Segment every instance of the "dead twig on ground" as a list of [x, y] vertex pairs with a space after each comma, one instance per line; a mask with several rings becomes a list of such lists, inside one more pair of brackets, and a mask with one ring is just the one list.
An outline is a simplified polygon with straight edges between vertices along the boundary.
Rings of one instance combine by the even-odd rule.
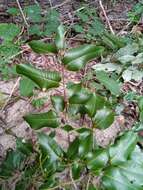
[[29, 27], [29, 25], [27, 21], [21, 6], [19, 2], [19, 0], [16, 0], [16, 2], [18, 6], [19, 9], [24, 21], [26, 26], [27, 26], [28, 29]]
[[103, 5], [102, 2], [102, 0], [99, 0], [99, 4], [102, 10], [105, 17], [107, 23], [112, 34], [116, 34], [115, 33], [112, 27], [107, 15]]
[[1, 110], [1, 112], [2, 112], [10, 100], [19, 82], [21, 77], [19, 77], [16, 81], [13, 87], [9, 96], [7, 100], [3, 106]]

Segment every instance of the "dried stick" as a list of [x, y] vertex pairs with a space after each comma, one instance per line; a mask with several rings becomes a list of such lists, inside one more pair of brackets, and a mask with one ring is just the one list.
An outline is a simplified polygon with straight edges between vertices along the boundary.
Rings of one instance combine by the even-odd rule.
[[99, 4], [102, 10], [108, 25], [112, 34], [115, 34], [112, 27], [107, 15], [103, 5], [102, 2], [102, 0], [99, 0]]
[[19, 77], [16, 81], [16, 83], [14, 85], [8, 98], [1, 110], [2, 112], [6, 106], [11, 98], [19, 82], [21, 77]]
[[19, 0], [16, 0], [16, 2], [18, 6], [19, 9], [24, 21], [26, 26], [27, 26], [28, 29], [29, 27], [29, 25], [27, 21], [21, 6], [19, 2]]

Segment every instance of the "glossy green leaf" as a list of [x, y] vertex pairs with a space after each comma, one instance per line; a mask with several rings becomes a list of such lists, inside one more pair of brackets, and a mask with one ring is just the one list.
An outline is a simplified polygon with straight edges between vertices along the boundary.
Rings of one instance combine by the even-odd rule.
[[120, 86], [118, 82], [113, 79], [109, 77], [107, 73], [103, 71], [100, 71], [96, 72], [96, 77], [99, 81], [101, 83], [114, 95], [119, 96], [120, 94]]
[[41, 128], [46, 127], [54, 128], [58, 127], [59, 123], [58, 121], [58, 117], [56, 113], [54, 111], [50, 110], [50, 111], [43, 113], [29, 114], [25, 116], [24, 115], [24, 119], [30, 126], [30, 127], [36, 130]]
[[69, 109], [70, 113], [74, 114], [73, 115], [78, 113], [85, 114], [86, 112], [86, 110], [84, 106], [87, 101], [88, 101], [91, 96], [91, 92], [90, 94], [89, 91], [85, 88], [82, 87], [80, 83], [78, 84], [72, 84], [67, 88], [68, 90], [67, 92], [69, 100]]
[[128, 159], [135, 148], [137, 141], [137, 134], [131, 131], [126, 133], [125, 133], [113, 146], [109, 148], [110, 162], [113, 165], [117, 165], [124, 162]]
[[47, 135], [43, 133], [39, 133], [38, 136], [38, 140], [40, 145], [45, 152], [48, 152], [46, 153], [50, 156], [50, 160], [53, 162], [57, 160], [58, 158], [63, 156], [63, 151], [59, 145], [58, 145], [54, 139]]
[[105, 107], [104, 108], [97, 111], [93, 119], [94, 123], [95, 123], [95, 127], [99, 128], [104, 129], [108, 127], [113, 123], [114, 119], [114, 113], [109, 109]]
[[74, 130], [74, 128], [70, 125], [66, 124], [68, 125], [63, 126], [62, 129], [68, 132]]
[[71, 142], [68, 148], [67, 153], [68, 158], [72, 160], [76, 158], [78, 154], [79, 144], [79, 138], [77, 137], [72, 141], [74, 142]]
[[86, 64], [88, 62], [97, 57], [101, 56], [104, 50], [104, 48], [100, 46], [90, 45], [83, 45], [77, 48], [70, 49], [65, 55], [62, 61], [62, 62], [66, 67], [69, 70], [73, 71], [77, 71], [83, 68]]
[[109, 150], [104, 149], [100, 149], [98, 150], [93, 151], [95, 152], [91, 152], [87, 154], [87, 165], [88, 169], [95, 173], [99, 172], [105, 167], [106, 167], [107, 164], [109, 159], [108, 153], [107, 151]]
[[120, 37], [110, 33], [106, 31], [104, 31], [103, 35], [100, 36], [102, 40], [103, 45], [104, 44], [111, 49], [116, 50], [123, 47], [125, 44], [124, 40]]
[[65, 26], [61, 25], [57, 28], [57, 35], [56, 33], [55, 43], [58, 50], [66, 48], [65, 47], [65, 32], [64, 27]]
[[106, 189], [107, 190], [127, 190], [142, 190], [143, 188], [143, 170], [143, 166], [132, 162], [133, 161], [129, 161], [115, 167], [113, 166], [106, 168], [106, 172], [104, 174], [103, 179], [102, 177], [103, 184]]
[[33, 95], [33, 91], [35, 86], [37, 85], [33, 83], [33, 81], [27, 78], [22, 78], [20, 81], [19, 87], [20, 91], [20, 95], [23, 96], [25, 96], [29, 97]]
[[76, 161], [74, 161], [72, 165], [72, 173], [73, 179], [77, 179], [80, 178], [82, 170], [83, 170], [83, 166], [80, 162]]
[[93, 147], [93, 136], [91, 132], [91, 130], [85, 128], [84, 130], [84, 128], [78, 131], [80, 133], [79, 138], [79, 144], [78, 155], [82, 158], [84, 158], [85, 157], [87, 153], [91, 151]]
[[60, 96], [56, 95], [58, 96], [55, 95], [53, 96], [51, 96], [51, 98], [52, 104], [56, 111], [58, 112], [62, 112], [63, 111], [65, 106], [64, 97]]
[[88, 113], [90, 117], [93, 117], [98, 109], [99, 109], [103, 108], [105, 104], [105, 100], [104, 97], [94, 94], [92, 94], [92, 95], [89, 99], [85, 104], [85, 108], [87, 109], [87, 113]]
[[25, 158], [25, 155], [20, 152], [16, 150], [15, 151], [11, 150], [9, 151], [8, 151], [5, 159], [2, 163], [0, 167], [0, 178], [4, 178], [6, 179], [12, 176], [14, 171], [19, 170]]
[[37, 70], [34, 66], [26, 64], [19, 64], [21, 65], [17, 65], [16, 68], [17, 73], [21, 74], [27, 77], [37, 84], [38, 86], [44, 90], [47, 89], [55, 87], [58, 87], [59, 85], [60, 80], [61, 82], [61, 78], [60, 76], [57, 72], [47, 71], [48, 72], [38, 69]]
[[42, 54], [41, 53], [43, 54], [50, 53], [57, 53], [57, 50], [55, 45], [46, 43], [39, 40], [32, 40], [34, 41], [30, 41], [28, 44], [32, 49], [34, 52]]
[[91, 95], [87, 89], [82, 87], [81, 84], [73, 84], [68, 87], [68, 91], [69, 103], [72, 104], [84, 104], [91, 96]]

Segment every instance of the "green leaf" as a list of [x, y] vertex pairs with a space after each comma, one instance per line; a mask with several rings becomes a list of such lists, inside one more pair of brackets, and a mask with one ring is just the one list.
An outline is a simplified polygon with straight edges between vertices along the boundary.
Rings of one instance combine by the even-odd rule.
[[57, 112], [62, 112], [63, 111], [65, 106], [64, 97], [60, 96], [56, 95], [58, 96], [54, 95], [56, 96], [51, 96], [51, 99], [53, 106]]
[[37, 86], [33, 83], [34, 82], [27, 78], [22, 78], [20, 81], [19, 87], [20, 91], [20, 95], [23, 96], [28, 96], [29, 97], [33, 95], [33, 91], [35, 86]]
[[80, 46], [81, 47], [71, 49], [67, 52], [62, 60], [62, 63], [66, 66], [68, 70], [75, 71], [77, 71], [83, 68], [86, 64], [88, 62], [97, 57], [101, 56], [104, 50], [105, 49], [101, 46], [89, 45], [84, 45]]
[[139, 45], [136, 43], [131, 43], [133, 44], [129, 44], [124, 47], [119, 49], [114, 56], [116, 59], [117, 59], [122, 56], [130, 55], [134, 55], [134, 53], [136, 53], [139, 49]]
[[110, 90], [110, 92], [114, 95], [119, 96], [120, 94], [120, 86], [118, 82], [113, 79], [109, 77], [107, 73], [103, 71], [99, 71], [97, 72], [96, 73], [96, 77], [99, 81], [100, 82], [109, 90]]
[[84, 111], [86, 111], [85, 106], [84, 108], [86, 102], [88, 101], [91, 96], [91, 92], [90, 94], [89, 91], [85, 88], [82, 87], [80, 83], [78, 84], [71, 84], [67, 87], [68, 91], [69, 105], [69, 111], [73, 114], [81, 113], [83, 114], [87, 113]]
[[109, 63], [111, 62], [107, 63], [103, 63], [105, 64], [101, 63], [102, 64], [99, 63], [92, 66], [92, 68], [96, 71], [101, 71], [110, 72], [117, 71], [115, 72], [119, 73], [123, 70], [122, 69], [121, 65], [113, 63]]
[[105, 103], [105, 99], [101, 96], [94, 94], [92, 94], [92, 95], [89, 99], [85, 104], [85, 108], [87, 109], [87, 113], [88, 113], [90, 117], [93, 117], [98, 109], [100, 109], [104, 107]]
[[80, 133], [79, 138], [79, 144], [78, 155], [82, 158], [84, 158], [85, 157], [87, 153], [91, 151], [93, 147], [93, 136], [91, 132], [91, 130], [85, 128], [84, 130], [84, 128], [79, 131], [78, 132]]
[[73, 159], [77, 158], [79, 146], [79, 139], [77, 136], [70, 144], [67, 151], [67, 157], [72, 160], [75, 160]]
[[62, 129], [68, 132], [74, 130], [74, 128], [70, 125], [66, 124], [68, 125], [63, 126]]
[[143, 97], [140, 97], [138, 101], [138, 104], [140, 111], [143, 111]]
[[18, 37], [19, 32], [20, 34], [20, 29], [17, 25], [10, 23], [0, 23], [0, 37], [3, 41], [4, 39], [4, 42], [12, 41], [17, 35]]
[[50, 110], [50, 111], [43, 113], [29, 114], [25, 116], [24, 115], [24, 119], [30, 126], [30, 127], [36, 130], [41, 128], [46, 127], [54, 128], [58, 127], [59, 123], [58, 121], [58, 117], [56, 113], [54, 111]]
[[42, 20], [41, 11], [41, 7], [40, 6], [36, 4], [37, 5], [31, 5], [27, 6], [24, 8], [24, 12], [26, 15], [28, 20], [30, 20], [32, 22], [36, 22], [40, 23]]
[[28, 185], [28, 180], [20, 180], [22, 181], [18, 181], [15, 186], [15, 190], [26, 190], [28, 188], [29, 184]]
[[26, 155], [30, 155], [31, 154], [33, 150], [32, 143], [30, 141], [22, 140], [21, 138], [17, 138], [16, 142], [16, 146], [17, 150], [18, 150], [24, 154]]
[[0, 167], [0, 177], [2, 178], [6, 178], [6, 179], [12, 176], [14, 171], [20, 169], [21, 166], [25, 158], [25, 155], [20, 152], [16, 150], [15, 151], [11, 150], [9, 151], [8, 151], [5, 159], [2, 163]]
[[65, 32], [64, 27], [65, 26], [61, 25], [57, 28], [57, 35], [56, 33], [55, 43], [58, 50], [66, 48], [65, 47]]
[[7, 11], [7, 13], [8, 13], [12, 15], [18, 15], [20, 13], [18, 8], [13, 7], [9, 7]]
[[38, 69], [37, 69], [31, 65], [25, 64], [19, 64], [21, 65], [17, 65], [16, 68], [17, 73], [21, 74], [27, 77], [37, 84], [38, 86], [44, 90], [47, 89], [55, 87], [58, 87], [59, 85], [59, 81], [60, 83], [61, 79], [60, 75], [56, 72], [48, 71], [48, 72]]
[[105, 167], [106, 167], [107, 164], [109, 159], [108, 152], [108, 150], [104, 149], [100, 149], [98, 150], [97, 150], [93, 152], [88, 153], [87, 156], [87, 165], [88, 169], [97, 174], [97, 172], [99, 172]]
[[105, 107], [104, 108], [97, 111], [96, 114], [93, 119], [95, 126], [95, 127], [99, 128], [104, 129], [108, 127], [113, 123], [114, 119], [114, 113], [109, 109]]
[[[29, 35], [37, 35], [37, 36], [41, 36], [42, 35], [42, 30], [40, 26], [36, 24], [31, 26], [31, 25], [28, 31], [29, 31]], [[34, 48], [31, 47], [33, 49], [34, 52]], [[37, 49], [35, 48], [36, 50], [35, 50], [35, 53]], [[38, 51], [37, 53], [39, 53]], [[44, 53], [46, 53], [44, 52]], [[35, 40], [36, 41], [36, 40]], [[44, 51], [44, 50], [43, 50]]]
[[53, 162], [57, 160], [58, 158], [63, 156], [63, 151], [59, 145], [58, 145], [54, 139], [47, 135], [43, 133], [39, 133], [38, 136], [38, 140], [40, 145], [45, 152], [50, 156], [50, 160]]
[[89, 185], [89, 186], [88, 190], [97, 190], [93, 185]]
[[137, 141], [137, 134], [131, 131], [129, 132], [127, 132], [122, 136], [121, 137], [113, 146], [109, 148], [110, 162], [113, 165], [117, 165], [124, 162], [128, 159], [135, 148]]
[[57, 53], [57, 50], [55, 45], [46, 43], [39, 40], [32, 40], [34, 41], [30, 41], [28, 44], [32, 49], [34, 52], [43, 54], [46, 53], [44, 54], [51, 53]]
[[59, 185], [57, 183], [57, 179], [55, 177], [51, 176], [49, 177], [48, 177], [47, 181], [40, 186], [39, 189], [40, 190], [47, 190], [51, 188], [54, 188], [52, 187]]
[[47, 14], [45, 16], [46, 21], [47, 21], [45, 25], [44, 26], [44, 30], [43, 34], [47, 36], [51, 36], [52, 34], [57, 32], [57, 29], [60, 24], [59, 17], [60, 17], [58, 12], [54, 9], [53, 8], [49, 10], [48, 10]]
[[[107, 39], [107, 43], [105, 43], [108, 47], [108, 44], [110, 48], [114, 50], [117, 49], [122, 48], [125, 44], [124, 40], [120, 37], [108, 32], [109, 31], [104, 31], [103, 35], [101, 35], [101, 39], [103, 39], [103, 43], [104, 43], [104, 39], [106, 38], [105, 42]], [[111, 43], [111, 47], [110, 45]]]
[[47, 99], [47, 97], [42, 97], [40, 98], [31, 100], [33, 101], [31, 102], [33, 106], [37, 108], [42, 108], [40, 107], [44, 106], [45, 103]]
[[72, 173], [73, 179], [77, 179], [80, 178], [82, 170], [83, 170], [83, 166], [80, 162], [76, 161], [74, 161], [72, 165]]
[[87, 89], [82, 87], [80, 83], [78, 84], [71, 84], [71, 85], [67, 87], [68, 91], [69, 103], [74, 104], [84, 104], [91, 96], [91, 95]]
[[113, 166], [107, 168], [102, 179], [104, 187], [107, 189], [105, 190], [112, 190], [110, 189], [117, 190], [142, 190], [143, 188], [143, 179], [143, 166], [138, 164], [133, 163], [132, 161], [128, 161], [115, 167]]

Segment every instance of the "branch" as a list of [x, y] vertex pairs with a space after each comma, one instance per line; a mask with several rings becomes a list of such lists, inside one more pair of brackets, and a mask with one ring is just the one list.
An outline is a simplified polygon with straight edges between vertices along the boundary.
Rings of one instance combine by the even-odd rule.
[[21, 6], [19, 2], [19, 0], [16, 0], [16, 2], [18, 6], [19, 9], [24, 21], [26, 26], [27, 26], [28, 29], [29, 27], [29, 25], [27, 21]]
[[102, 10], [108, 25], [112, 34], [115, 34], [112, 27], [107, 15], [103, 5], [102, 2], [102, 0], [99, 0], [99, 4]]

